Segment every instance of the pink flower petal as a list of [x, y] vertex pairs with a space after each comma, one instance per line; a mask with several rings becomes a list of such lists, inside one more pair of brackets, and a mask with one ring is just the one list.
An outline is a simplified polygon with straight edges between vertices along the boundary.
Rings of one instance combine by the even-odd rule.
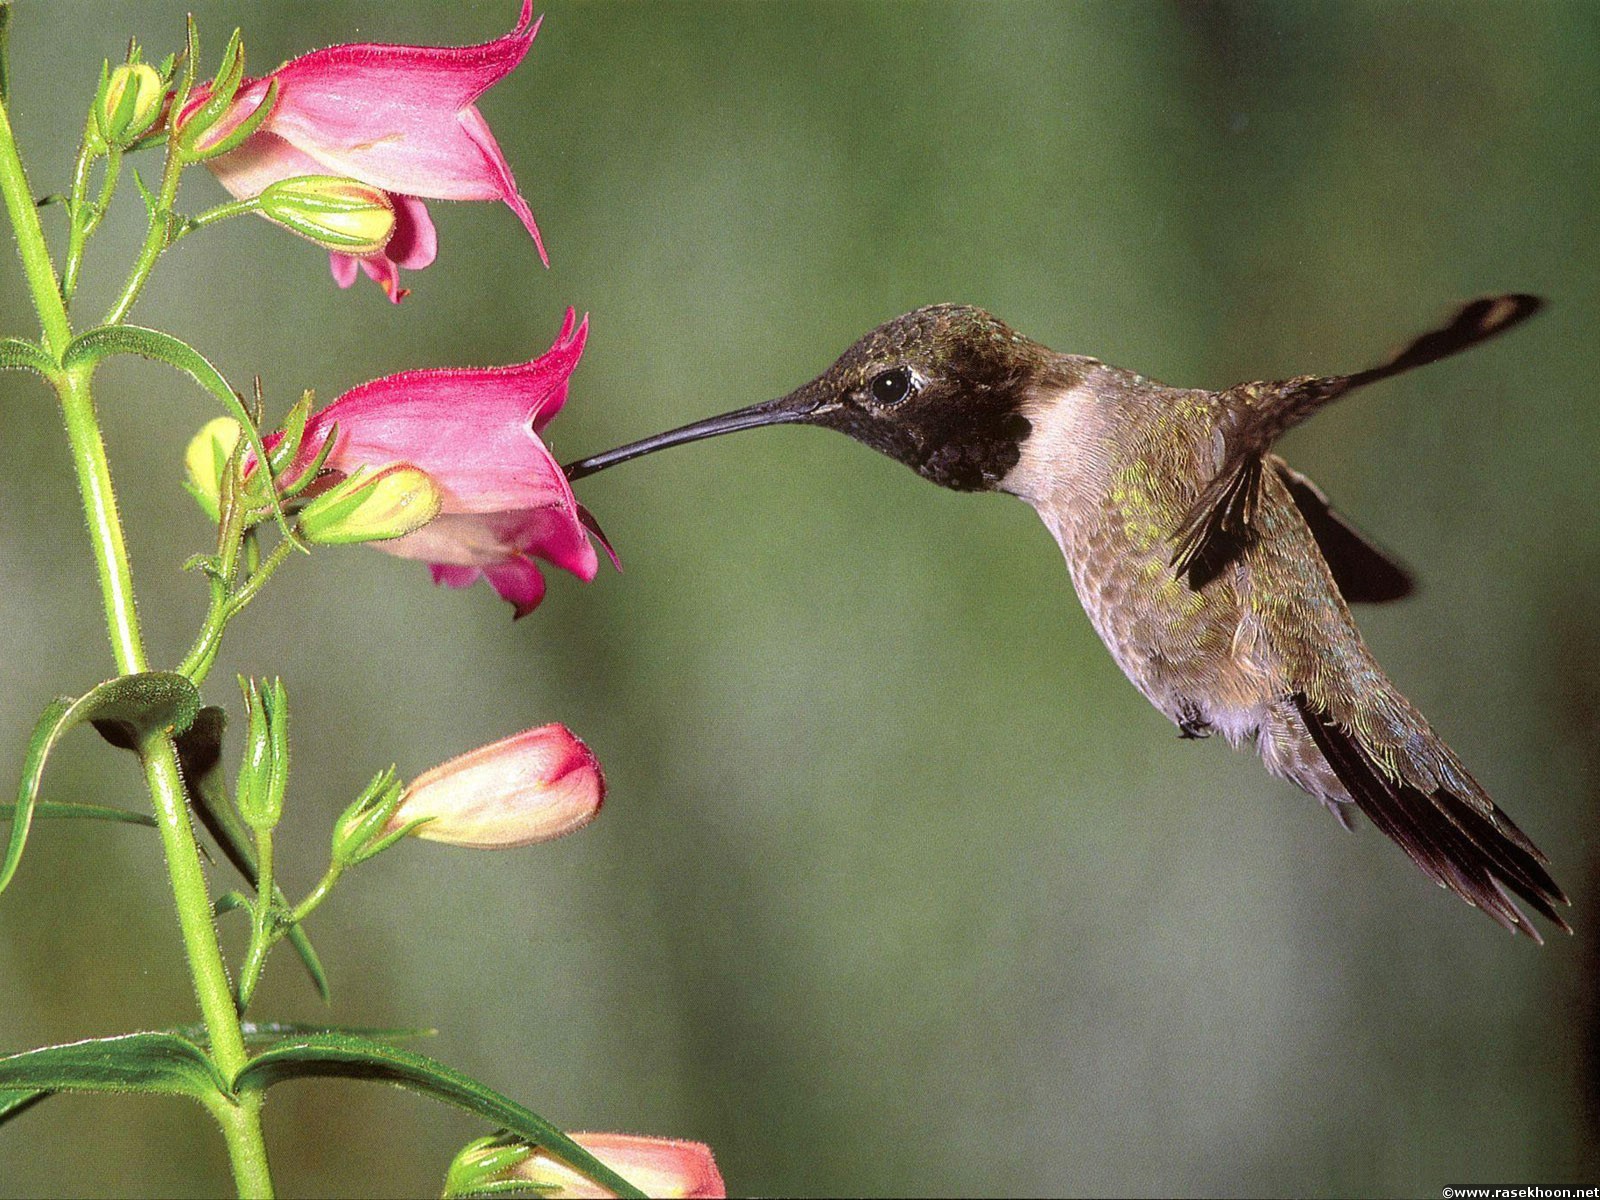
[[[474, 47], [441, 47], [371, 44], [338, 45], [303, 55], [241, 89], [234, 107], [242, 121], [261, 101], [271, 80], [279, 82], [279, 98], [264, 127], [322, 164], [323, 173], [345, 174], [393, 192], [450, 200], [510, 200], [518, 191], [491, 135], [485, 147], [479, 133], [488, 133], [472, 102], [521, 63], [539, 29], [531, 20], [531, 0], [525, 0], [518, 27], [500, 38]], [[462, 120], [470, 109], [475, 121]]]
[[[304, 436], [300, 465], [307, 466], [333, 436], [324, 469], [337, 474], [404, 463], [426, 473], [440, 496], [440, 514], [411, 534], [372, 544], [387, 553], [429, 563], [435, 582], [462, 588], [483, 575], [522, 617], [539, 603], [546, 589], [538, 558], [588, 581], [598, 572], [598, 556], [581, 509], [560, 466], [537, 435], [566, 402], [570, 376], [581, 358], [589, 326], [568, 308], [559, 337], [548, 352], [529, 362], [506, 367], [408, 371], [357, 386], [311, 417]], [[336, 272], [353, 262], [369, 273], [395, 266], [386, 258], [335, 261]]]
[[426, 206], [422, 200], [410, 196], [391, 194], [396, 218], [395, 229], [382, 253], [398, 266], [410, 270], [420, 270], [432, 264], [437, 254], [437, 234]]
[[445, 512], [499, 512], [557, 505], [577, 506], [560, 466], [535, 436], [565, 404], [569, 376], [580, 358], [587, 335], [587, 318], [574, 332], [570, 309], [561, 337], [547, 354], [529, 362], [505, 367], [427, 369], [400, 373], [353, 388], [314, 416], [305, 434], [308, 449], [319, 446], [330, 426], [338, 424], [337, 442], [328, 467], [339, 470], [404, 461], [428, 471], [445, 495]]
[[[666, 1138], [610, 1133], [573, 1133], [572, 1138], [648, 1196], [692, 1200], [727, 1197], [726, 1186], [709, 1147], [701, 1143]], [[606, 1198], [615, 1194], [569, 1169], [541, 1149], [511, 1170], [510, 1177], [556, 1186], [561, 1198]]]
[[359, 259], [354, 256], [330, 252], [330, 267], [332, 275], [338, 287], [346, 289], [353, 285], [358, 276]]
[[450, 565], [451, 564], [432, 564], [431, 569], [432, 579], [435, 584], [459, 589], [470, 586], [481, 577], [481, 571], [475, 567]]
[[510, 557], [484, 567], [483, 574], [496, 592], [513, 606], [514, 618], [519, 620], [533, 611], [543, 599], [546, 588], [544, 576], [537, 566], [526, 558]]
[[[235, 197], [253, 197], [274, 181], [299, 175], [329, 174], [351, 178], [391, 193], [399, 220], [388, 251], [361, 264], [396, 303], [405, 296], [396, 268], [419, 269], [434, 261], [438, 240], [420, 198], [504, 201], [524, 224], [546, 266], [548, 259], [536, 224], [497, 142], [474, 101], [523, 61], [538, 31], [529, 0], [524, 0], [516, 29], [490, 42], [465, 48], [363, 44], [340, 45], [299, 56], [268, 76], [246, 82], [223, 118], [205, 136], [213, 145], [257, 110], [274, 80], [280, 88], [272, 111], [260, 129], [236, 149], [206, 163]], [[334, 265], [334, 278], [343, 288], [353, 276], [347, 267]], [[191, 98], [184, 117], [204, 102], [209, 90], [202, 88]]]

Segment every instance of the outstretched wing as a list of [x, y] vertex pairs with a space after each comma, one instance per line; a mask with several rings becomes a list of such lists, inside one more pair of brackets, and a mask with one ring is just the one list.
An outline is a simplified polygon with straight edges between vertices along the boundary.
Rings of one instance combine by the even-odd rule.
[[1281, 459], [1269, 455], [1265, 462], [1283, 481], [1312, 534], [1346, 603], [1385, 603], [1406, 597], [1415, 591], [1415, 579], [1406, 567], [1360, 532], [1341, 514], [1332, 507], [1327, 497], [1310, 479], [1288, 467]]
[[1420, 336], [1382, 364], [1354, 374], [1328, 377], [1304, 376], [1285, 381], [1243, 383], [1223, 393], [1227, 412], [1221, 428], [1224, 444], [1223, 463], [1215, 478], [1201, 491], [1175, 532], [1172, 562], [1175, 572], [1197, 590], [1213, 579], [1247, 547], [1254, 537], [1253, 518], [1259, 501], [1263, 457], [1280, 435], [1328, 403], [1352, 390], [1458, 353], [1518, 325], [1544, 307], [1541, 298], [1526, 294], [1507, 294], [1480, 298], [1462, 307], [1446, 325]]

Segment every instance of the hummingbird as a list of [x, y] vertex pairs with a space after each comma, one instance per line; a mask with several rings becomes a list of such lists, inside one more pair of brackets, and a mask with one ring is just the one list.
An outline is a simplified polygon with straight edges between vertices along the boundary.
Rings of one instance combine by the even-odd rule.
[[1351, 374], [1246, 382], [1220, 390], [1172, 387], [1094, 358], [1052, 351], [979, 308], [942, 303], [899, 316], [864, 335], [822, 374], [786, 395], [687, 425], [567, 465], [570, 481], [668, 447], [765, 425], [800, 424], [838, 430], [953, 491], [1009, 493], [1032, 505], [1058, 543], [1084, 610], [1118, 665], [1138, 690], [1190, 740], [1219, 734], [1235, 747], [1251, 740], [1267, 770], [1317, 798], [1348, 830], [1359, 810], [1434, 880], [1511, 931], [1543, 942], [1519, 901], [1570, 933], [1556, 906], [1570, 903], [1547, 870], [1546, 857], [1495, 803], [1376, 662], [1351, 616], [1350, 604], [1396, 601], [1413, 591], [1412, 575], [1335, 510], [1322, 490], [1271, 450], [1280, 435], [1347, 393], [1473, 347], [1525, 321], [1543, 306], [1538, 296], [1505, 294], [1478, 298], [1380, 364]]

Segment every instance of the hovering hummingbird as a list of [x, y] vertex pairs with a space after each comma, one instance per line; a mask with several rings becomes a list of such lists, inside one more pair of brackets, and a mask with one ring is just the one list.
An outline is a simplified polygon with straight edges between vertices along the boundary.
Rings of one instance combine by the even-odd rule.
[[571, 481], [663, 448], [753, 427], [791, 423], [837, 429], [954, 491], [1003, 491], [1031, 503], [1060, 545], [1081, 601], [1094, 627], [1129, 680], [1190, 739], [1220, 733], [1235, 746], [1252, 737], [1267, 770], [1312, 794], [1349, 829], [1355, 808], [1404, 850], [1424, 873], [1514, 932], [1542, 941], [1517, 899], [1570, 933], [1555, 906], [1570, 903], [1546, 870], [1547, 858], [1494, 802], [1376, 663], [1351, 617], [1349, 603], [1392, 601], [1411, 593], [1411, 576], [1334, 510], [1322, 490], [1270, 451], [1279, 435], [1350, 391], [1462, 351], [1519, 324], [1543, 307], [1534, 295], [1480, 297], [1385, 362], [1354, 374], [1248, 382], [1219, 391], [1170, 387], [1096, 359], [1053, 352], [978, 308], [936, 304], [891, 320], [860, 339], [824, 373], [785, 396], [707, 419], [570, 464]]

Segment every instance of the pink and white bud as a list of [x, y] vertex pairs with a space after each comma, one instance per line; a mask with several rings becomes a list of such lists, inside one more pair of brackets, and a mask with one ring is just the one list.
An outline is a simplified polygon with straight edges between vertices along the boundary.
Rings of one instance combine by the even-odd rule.
[[385, 827], [390, 832], [414, 825], [413, 836], [478, 849], [508, 849], [550, 840], [585, 826], [601, 808], [605, 787], [600, 765], [586, 745], [559, 723], [538, 727], [466, 753], [424, 773], [412, 782]]
[[[573, 1133], [571, 1138], [651, 1198], [721, 1198], [727, 1195], [726, 1187], [708, 1145], [666, 1138], [609, 1133]], [[540, 1148], [504, 1176], [555, 1189], [544, 1194], [557, 1198], [610, 1197], [615, 1195], [556, 1160]]]

